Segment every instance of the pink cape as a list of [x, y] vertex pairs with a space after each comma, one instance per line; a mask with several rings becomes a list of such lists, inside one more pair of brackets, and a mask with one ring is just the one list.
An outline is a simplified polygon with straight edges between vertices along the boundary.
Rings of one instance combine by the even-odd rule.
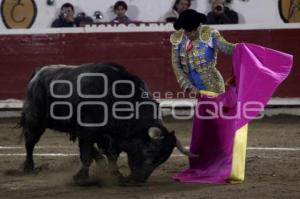
[[[237, 130], [241, 128], [255, 117], [263, 108], [272, 96], [278, 86], [288, 75], [291, 69], [293, 60], [292, 55], [255, 45], [242, 43], [236, 45], [233, 56], [233, 72], [236, 78], [236, 87], [233, 87], [224, 93], [214, 98], [203, 95], [199, 97], [198, 104], [195, 110], [198, 116], [194, 115], [193, 123], [192, 140], [190, 146], [190, 152], [199, 155], [198, 157], [189, 158], [189, 168], [181, 172], [177, 173], [174, 177], [175, 180], [183, 182], [212, 183], [224, 183], [228, 181], [231, 174], [234, 137]], [[230, 108], [224, 115], [234, 117], [230, 118], [220, 117], [220, 112], [216, 111], [221, 103]], [[206, 119], [202, 116], [213, 116], [210, 112], [217, 113], [215, 119]], [[217, 102], [217, 107], [211, 104]]]

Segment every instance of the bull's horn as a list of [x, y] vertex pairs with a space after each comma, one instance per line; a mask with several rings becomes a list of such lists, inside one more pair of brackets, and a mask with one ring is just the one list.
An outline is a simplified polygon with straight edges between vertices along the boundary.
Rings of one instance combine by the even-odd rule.
[[183, 154], [189, 156], [189, 151], [184, 147], [180, 141], [176, 138], [176, 148]]
[[151, 127], [150, 129], [149, 127], [148, 133], [149, 137], [155, 140], [163, 139], [165, 137], [161, 136], [161, 134], [162, 132], [160, 128], [156, 127]]
[[188, 151], [176, 137], [176, 148], [183, 154], [190, 157], [199, 157], [199, 155], [195, 154], [189, 152], [189, 149]]

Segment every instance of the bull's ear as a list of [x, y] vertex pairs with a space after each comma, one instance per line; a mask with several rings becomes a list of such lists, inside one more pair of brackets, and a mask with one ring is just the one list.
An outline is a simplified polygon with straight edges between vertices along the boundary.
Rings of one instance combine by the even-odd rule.
[[164, 136], [162, 136], [162, 132], [160, 128], [156, 127], [152, 127], [148, 129], [148, 134], [151, 139], [156, 140], [160, 140], [164, 138]]
[[170, 132], [171, 135], [175, 135], [175, 131], [174, 130]]

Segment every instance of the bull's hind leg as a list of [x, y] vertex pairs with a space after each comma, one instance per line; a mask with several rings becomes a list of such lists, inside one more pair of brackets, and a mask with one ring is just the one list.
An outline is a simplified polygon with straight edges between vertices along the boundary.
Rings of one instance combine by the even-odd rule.
[[26, 159], [24, 163], [24, 172], [29, 173], [34, 171], [34, 165], [33, 154], [34, 148], [36, 144], [39, 140], [42, 134], [44, 133], [45, 129], [43, 128], [24, 128], [25, 143], [26, 153]]
[[81, 186], [88, 185], [89, 183], [89, 168], [93, 160], [93, 142], [89, 140], [83, 139], [80, 138], [79, 141], [80, 156], [81, 162], [82, 164], [80, 169], [77, 173], [73, 178], [74, 182], [79, 185]]

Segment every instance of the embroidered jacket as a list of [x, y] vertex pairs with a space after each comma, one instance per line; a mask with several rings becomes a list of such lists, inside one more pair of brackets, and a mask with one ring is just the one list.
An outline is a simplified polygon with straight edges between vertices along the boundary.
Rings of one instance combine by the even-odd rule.
[[217, 55], [219, 50], [222, 52], [230, 55], [233, 51], [235, 45], [226, 41], [220, 34], [218, 31], [208, 26], [202, 26], [199, 31], [199, 38], [193, 41], [192, 42], [192, 49], [188, 51], [186, 48], [188, 45], [189, 40], [185, 35], [183, 30], [176, 31], [171, 35], [170, 40], [172, 44], [172, 66], [178, 82], [184, 90], [191, 89], [193, 86], [201, 90], [209, 91], [217, 93], [221, 93], [225, 91], [224, 81], [220, 73], [216, 67], [217, 59]]

